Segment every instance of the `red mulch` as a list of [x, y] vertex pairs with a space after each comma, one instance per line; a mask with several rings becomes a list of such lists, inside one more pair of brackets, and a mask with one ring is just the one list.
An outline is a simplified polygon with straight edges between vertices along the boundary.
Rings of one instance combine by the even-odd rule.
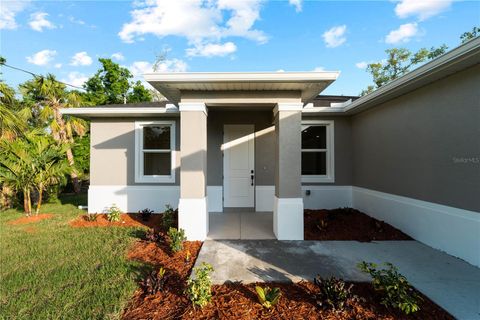
[[[316, 286], [311, 282], [289, 283], [269, 283], [268, 286], [275, 286], [281, 288], [282, 296], [276, 308], [271, 311], [267, 311], [258, 303], [254, 288], [256, 284], [248, 284], [234, 283], [212, 286], [213, 295], [212, 300], [204, 309], [193, 308], [189, 300], [183, 293], [186, 286], [186, 282], [201, 246], [201, 242], [185, 242], [184, 250], [172, 255], [166, 242], [158, 243], [153, 243], [141, 240], [137, 242], [128, 253], [128, 258], [155, 265], [157, 269], [162, 265], [166, 270], [166, 284], [164, 290], [154, 295], [148, 295], [143, 292], [142, 288], [138, 289], [130, 301], [122, 316], [123, 319], [247, 319], [416, 319], [429, 320], [455, 319], [423, 295], [420, 311], [408, 317], [395, 310], [389, 310], [379, 303], [380, 299], [370, 283], [354, 283], [354, 294], [366, 298], [362, 301], [352, 302], [350, 307], [342, 312], [327, 311], [317, 308], [314, 295], [318, 293]], [[187, 250], [192, 254], [190, 261], [186, 263], [185, 258]]]
[[349, 208], [340, 208], [332, 210], [305, 210], [304, 217], [304, 234], [305, 240], [354, 240], [364, 242], [390, 240], [411, 240], [413, 239], [399, 230], [384, 222], [375, 219], [355, 209]]
[[117, 222], [112, 222], [108, 221], [106, 214], [97, 214], [97, 218], [96, 221], [89, 221], [86, 219], [86, 215], [79, 216], [78, 218], [70, 222], [70, 225], [74, 227], [106, 227], [111, 226], [134, 227], [144, 227], [155, 228], [156, 230], [160, 230], [162, 215], [158, 214], [154, 214], [148, 221], [143, 221], [139, 214], [121, 214], [121, 221]]
[[47, 219], [53, 217], [53, 214], [39, 214], [37, 215], [27, 216], [16, 219], [12, 221], [7, 222], [7, 224], [14, 225], [28, 224], [31, 223], [36, 222]]

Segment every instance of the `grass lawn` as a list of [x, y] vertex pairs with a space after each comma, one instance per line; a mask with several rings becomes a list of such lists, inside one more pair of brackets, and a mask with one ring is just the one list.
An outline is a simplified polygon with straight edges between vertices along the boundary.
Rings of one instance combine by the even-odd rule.
[[7, 222], [24, 216], [19, 210], [11, 210], [0, 212], [0, 319], [117, 319], [137, 287], [138, 279], [146, 267], [138, 262], [128, 261], [125, 257], [127, 249], [135, 240], [139, 233], [139, 228], [112, 227], [106, 228], [73, 228], [68, 223], [83, 212], [77, 209], [77, 204], [87, 204], [86, 195], [60, 197], [61, 203], [43, 205], [42, 213], [53, 213], [53, 218], [32, 223], [19, 225], [9, 225]]

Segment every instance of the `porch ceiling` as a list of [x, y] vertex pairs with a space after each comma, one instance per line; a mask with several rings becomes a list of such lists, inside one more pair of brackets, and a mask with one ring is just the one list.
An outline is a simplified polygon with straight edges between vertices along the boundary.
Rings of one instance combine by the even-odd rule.
[[339, 72], [335, 71], [324, 71], [320, 72], [253, 72], [231, 73], [151, 73], [143, 74], [146, 80], [172, 103], [178, 104], [182, 98], [182, 93], [187, 92], [191, 96], [194, 92], [204, 97], [206, 93], [221, 92], [226, 92], [243, 94], [246, 92], [267, 91], [272, 92], [299, 92], [303, 103], [307, 103], [321, 92], [334, 81], [338, 78]]

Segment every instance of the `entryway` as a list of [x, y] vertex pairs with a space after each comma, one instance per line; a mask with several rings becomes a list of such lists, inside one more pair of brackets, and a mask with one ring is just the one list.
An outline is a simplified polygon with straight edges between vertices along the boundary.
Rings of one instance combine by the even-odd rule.
[[273, 216], [272, 212], [221, 212], [217, 213], [209, 213], [209, 232], [207, 237], [210, 239], [227, 239], [231, 240], [238, 239], [255, 239], [259, 240], [266, 239], [275, 239], [275, 236], [273, 232]]

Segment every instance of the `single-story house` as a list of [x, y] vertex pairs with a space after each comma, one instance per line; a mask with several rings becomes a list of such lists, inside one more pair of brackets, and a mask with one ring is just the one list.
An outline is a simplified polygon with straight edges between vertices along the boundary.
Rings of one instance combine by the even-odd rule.
[[303, 239], [303, 213], [305, 208], [319, 208], [354, 207], [374, 217], [388, 222], [418, 240], [480, 266], [480, 38], [462, 45], [363, 97], [321, 96], [321, 92], [338, 78], [339, 72], [164, 73], [144, 74], [146, 80], [169, 101], [161, 102], [64, 109], [63, 114], [91, 119], [91, 161], [88, 212], [101, 212], [114, 203], [127, 213], [147, 208], [162, 212], [167, 203], [179, 209], [179, 227], [184, 229], [188, 238], [202, 240], [207, 237], [209, 213], [247, 208], [253, 211], [272, 211], [274, 235], [281, 240]]

